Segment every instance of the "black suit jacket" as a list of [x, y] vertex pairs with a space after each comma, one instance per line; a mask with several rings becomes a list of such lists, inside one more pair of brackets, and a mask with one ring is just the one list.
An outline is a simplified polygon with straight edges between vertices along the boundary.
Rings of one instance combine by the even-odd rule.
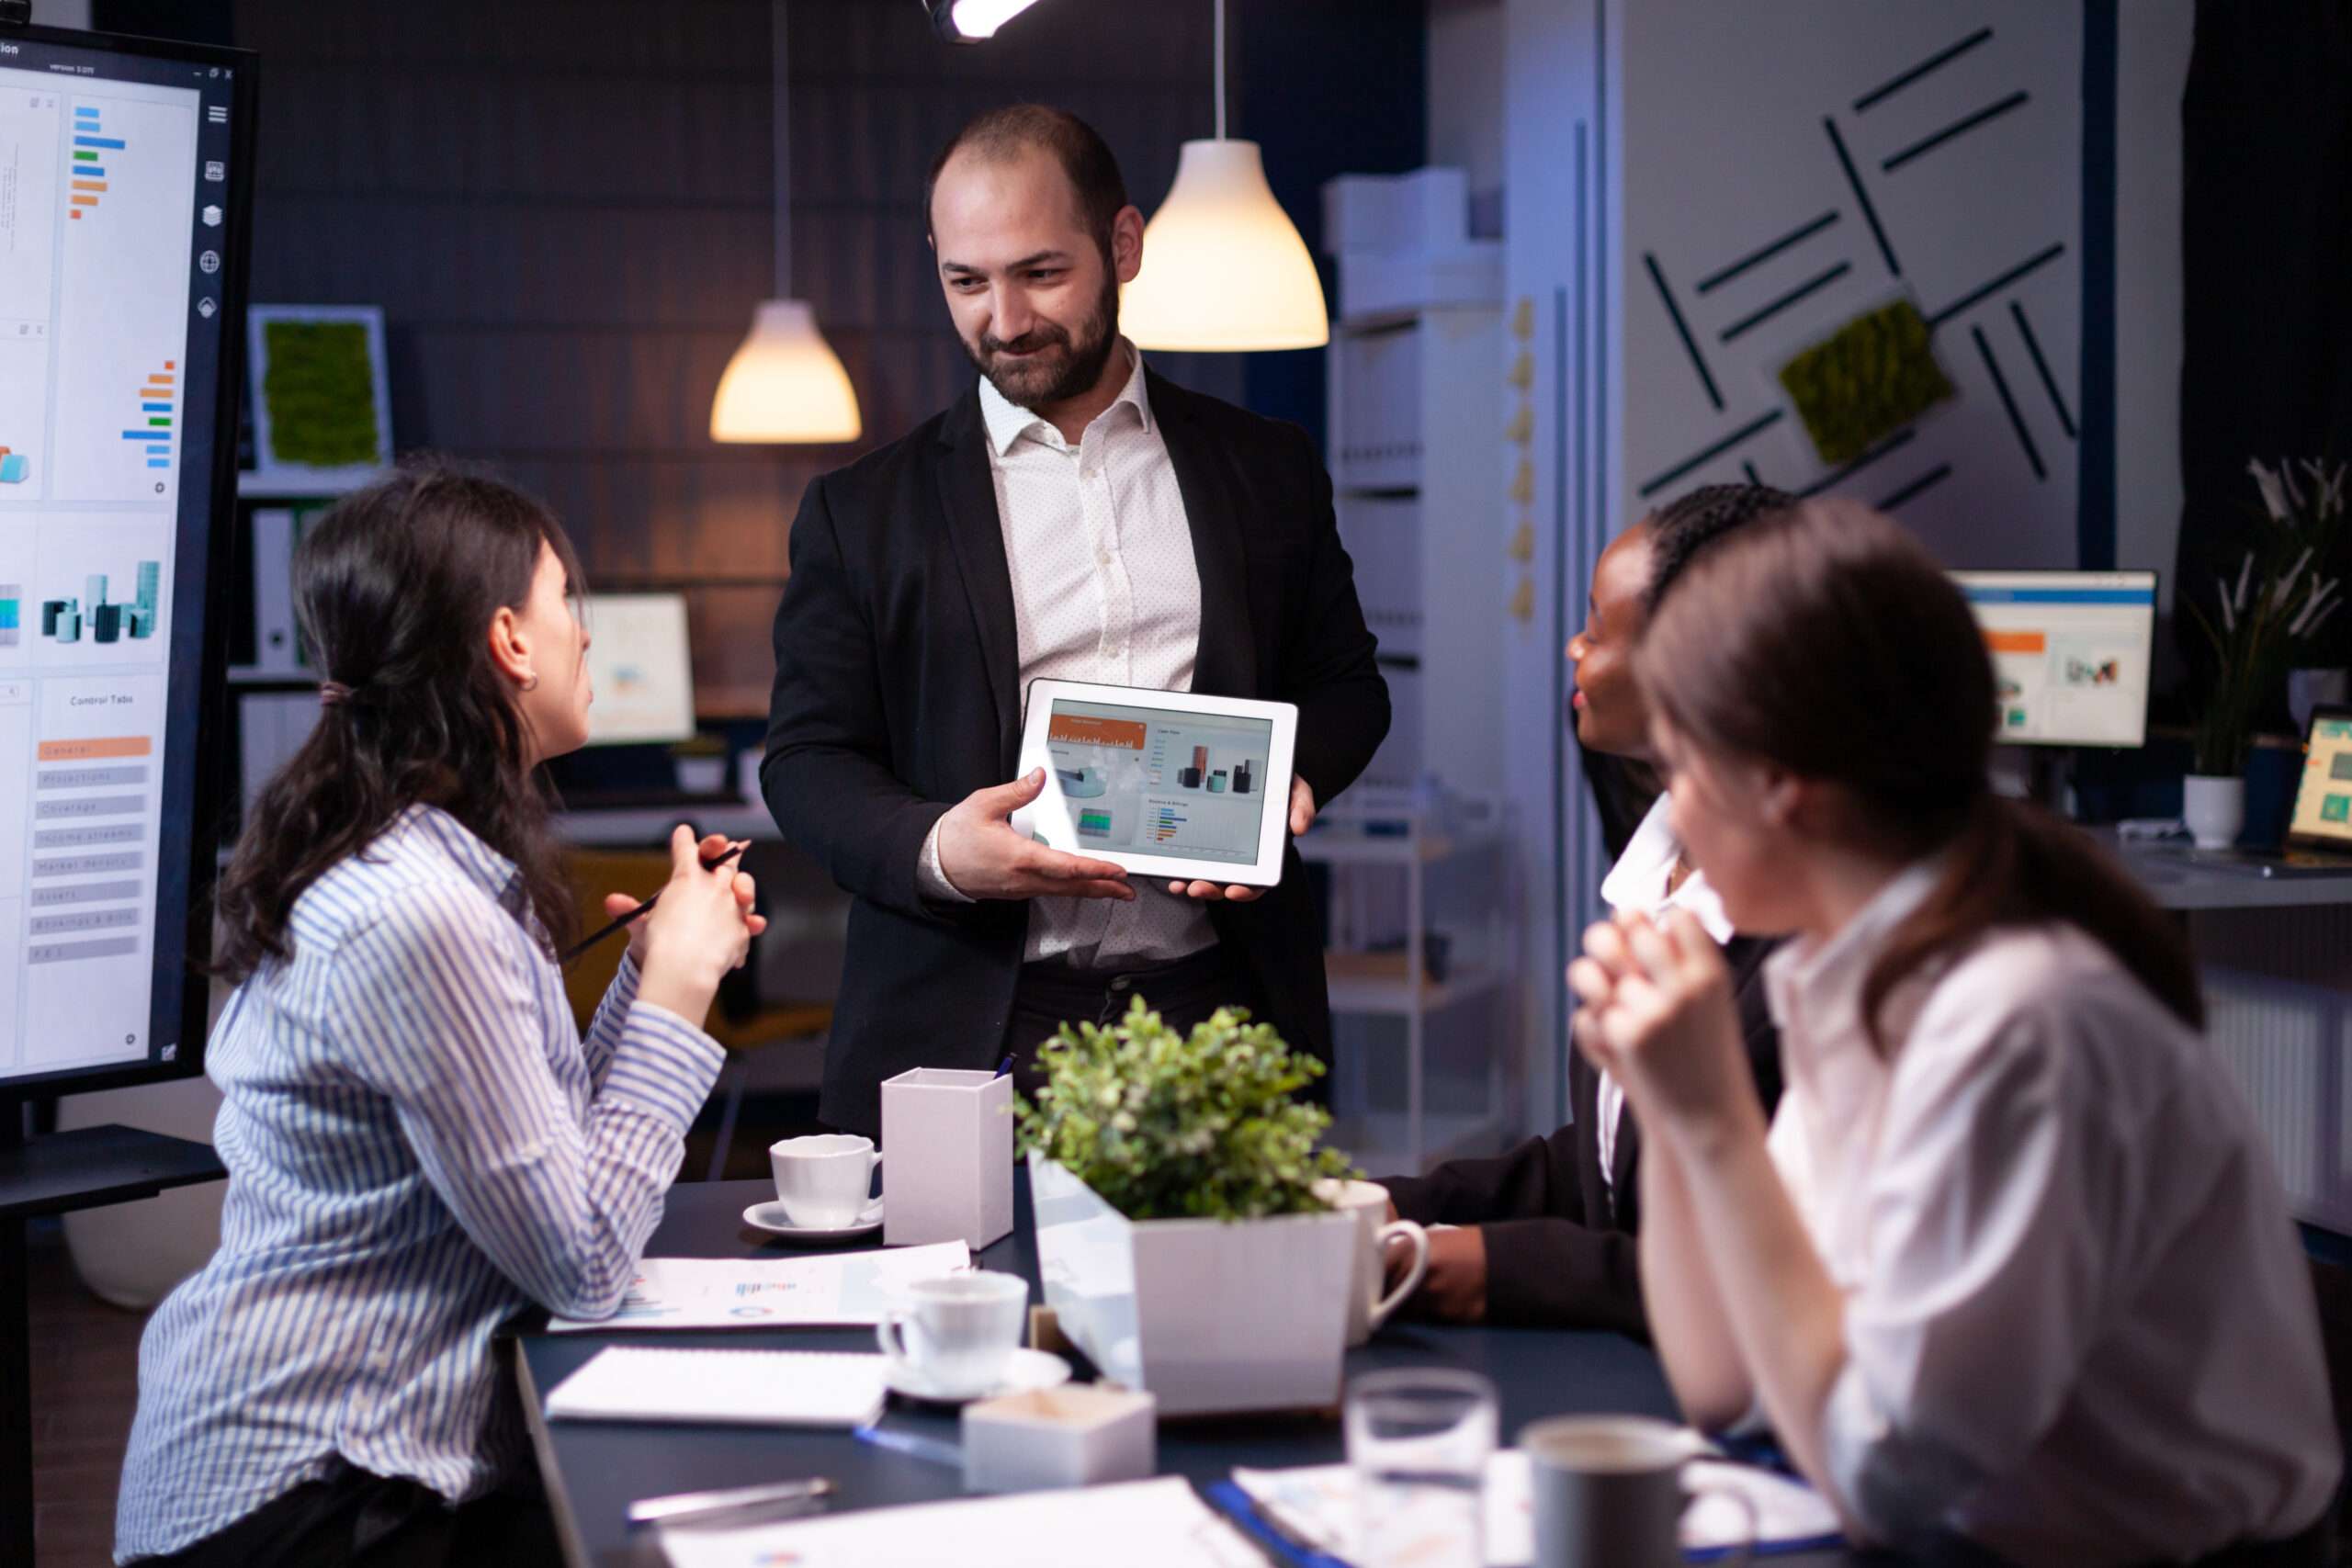
[[[775, 626], [776, 672], [762, 778], [766, 801], [785, 837], [817, 858], [854, 898], [820, 1107], [826, 1122], [869, 1134], [878, 1132], [880, 1081], [916, 1066], [993, 1068], [1001, 1053], [1027, 935], [1028, 904], [1011, 900], [935, 907], [918, 892], [918, 857], [935, 820], [973, 791], [1014, 778], [1023, 707], [1014, 608], [978, 388], [906, 437], [810, 484], [791, 533], [791, 574]], [[1325, 802], [1354, 781], [1386, 732], [1390, 705], [1334, 521], [1329, 480], [1305, 431], [1188, 391], [1148, 372], [1148, 398], [1182, 494], [1201, 589], [1204, 626], [1192, 689], [1201, 693], [1289, 701], [1300, 708], [1295, 766]], [[1211, 907], [1219, 939], [1258, 981], [1268, 1014], [1293, 1045], [1329, 1060], [1330, 1034], [1320, 921], [1294, 849], [1280, 886], [1256, 902]]]
[[[1498, 1158], [1448, 1161], [1422, 1178], [1383, 1179], [1400, 1216], [1424, 1223], [1481, 1226], [1487, 1247], [1488, 1321], [1496, 1323], [1614, 1329], [1647, 1337], [1637, 1262], [1639, 1132], [1629, 1112], [1622, 1121], [1614, 1145], [1611, 1184], [1602, 1181], [1599, 1148], [1598, 1072], [1572, 1047], [1569, 1065], [1574, 1122], [1545, 1137], [1530, 1139]], [[1770, 1021], [1761, 970], [1774, 941], [1736, 936], [1724, 947], [1733, 976], [1744, 1041], [1766, 1114], [1775, 1108], [1781, 1086], [1777, 1034]]]

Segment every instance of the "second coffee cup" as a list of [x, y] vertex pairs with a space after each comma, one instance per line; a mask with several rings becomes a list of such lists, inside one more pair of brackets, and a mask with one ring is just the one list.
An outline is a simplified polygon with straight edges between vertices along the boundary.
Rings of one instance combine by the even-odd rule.
[[772, 1145], [769, 1153], [779, 1202], [792, 1224], [811, 1229], [835, 1229], [855, 1224], [870, 1205], [870, 1178], [882, 1160], [870, 1139], [854, 1134], [829, 1134], [789, 1138]]

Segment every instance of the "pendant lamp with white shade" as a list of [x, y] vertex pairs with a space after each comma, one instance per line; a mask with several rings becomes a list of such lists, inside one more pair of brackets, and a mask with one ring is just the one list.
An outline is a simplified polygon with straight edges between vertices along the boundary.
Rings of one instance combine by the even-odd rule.
[[786, 0], [776, 0], [773, 8], [775, 186], [775, 296], [757, 306], [752, 330], [732, 355], [720, 378], [710, 418], [713, 440], [734, 443], [841, 443], [857, 440], [863, 431], [856, 397], [842, 364], [822, 337], [808, 302], [791, 297], [788, 82]]
[[1329, 341], [1326, 300], [1313, 258], [1268, 185], [1258, 143], [1226, 138], [1225, 0], [1215, 0], [1216, 136], [1182, 143], [1177, 174], [1167, 198], [1146, 226], [1142, 270], [1122, 291], [1121, 329], [1141, 348], [1185, 352], [1238, 352], [1321, 347]]

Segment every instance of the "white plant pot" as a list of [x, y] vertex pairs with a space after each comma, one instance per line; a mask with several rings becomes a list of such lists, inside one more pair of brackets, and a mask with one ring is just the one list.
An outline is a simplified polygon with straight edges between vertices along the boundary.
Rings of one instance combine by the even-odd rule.
[[2183, 819], [2198, 848], [2222, 849], [2234, 845], [2245, 825], [2245, 781], [2243, 776], [2218, 776], [2191, 773], [2183, 777], [2184, 802]]
[[1344, 1212], [1282, 1216], [1254, 1221], [1128, 1220], [1060, 1165], [1032, 1152], [1029, 1157], [1037, 1249], [1046, 1303], [1056, 1313], [1060, 1330], [1087, 1353], [1105, 1377], [1154, 1394], [1161, 1416], [1329, 1407], [1340, 1401], [1350, 1291], [1356, 1285], [1356, 1216]]

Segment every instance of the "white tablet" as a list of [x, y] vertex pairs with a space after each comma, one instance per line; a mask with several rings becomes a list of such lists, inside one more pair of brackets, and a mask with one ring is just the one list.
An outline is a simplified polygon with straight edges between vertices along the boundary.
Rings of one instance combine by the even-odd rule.
[[1014, 815], [1012, 825], [1056, 849], [1114, 863], [1138, 876], [1272, 887], [1281, 881], [1298, 710], [1291, 704], [1039, 679], [1027, 691], [1019, 776], [1045, 767], [1046, 784], [1039, 799]]

